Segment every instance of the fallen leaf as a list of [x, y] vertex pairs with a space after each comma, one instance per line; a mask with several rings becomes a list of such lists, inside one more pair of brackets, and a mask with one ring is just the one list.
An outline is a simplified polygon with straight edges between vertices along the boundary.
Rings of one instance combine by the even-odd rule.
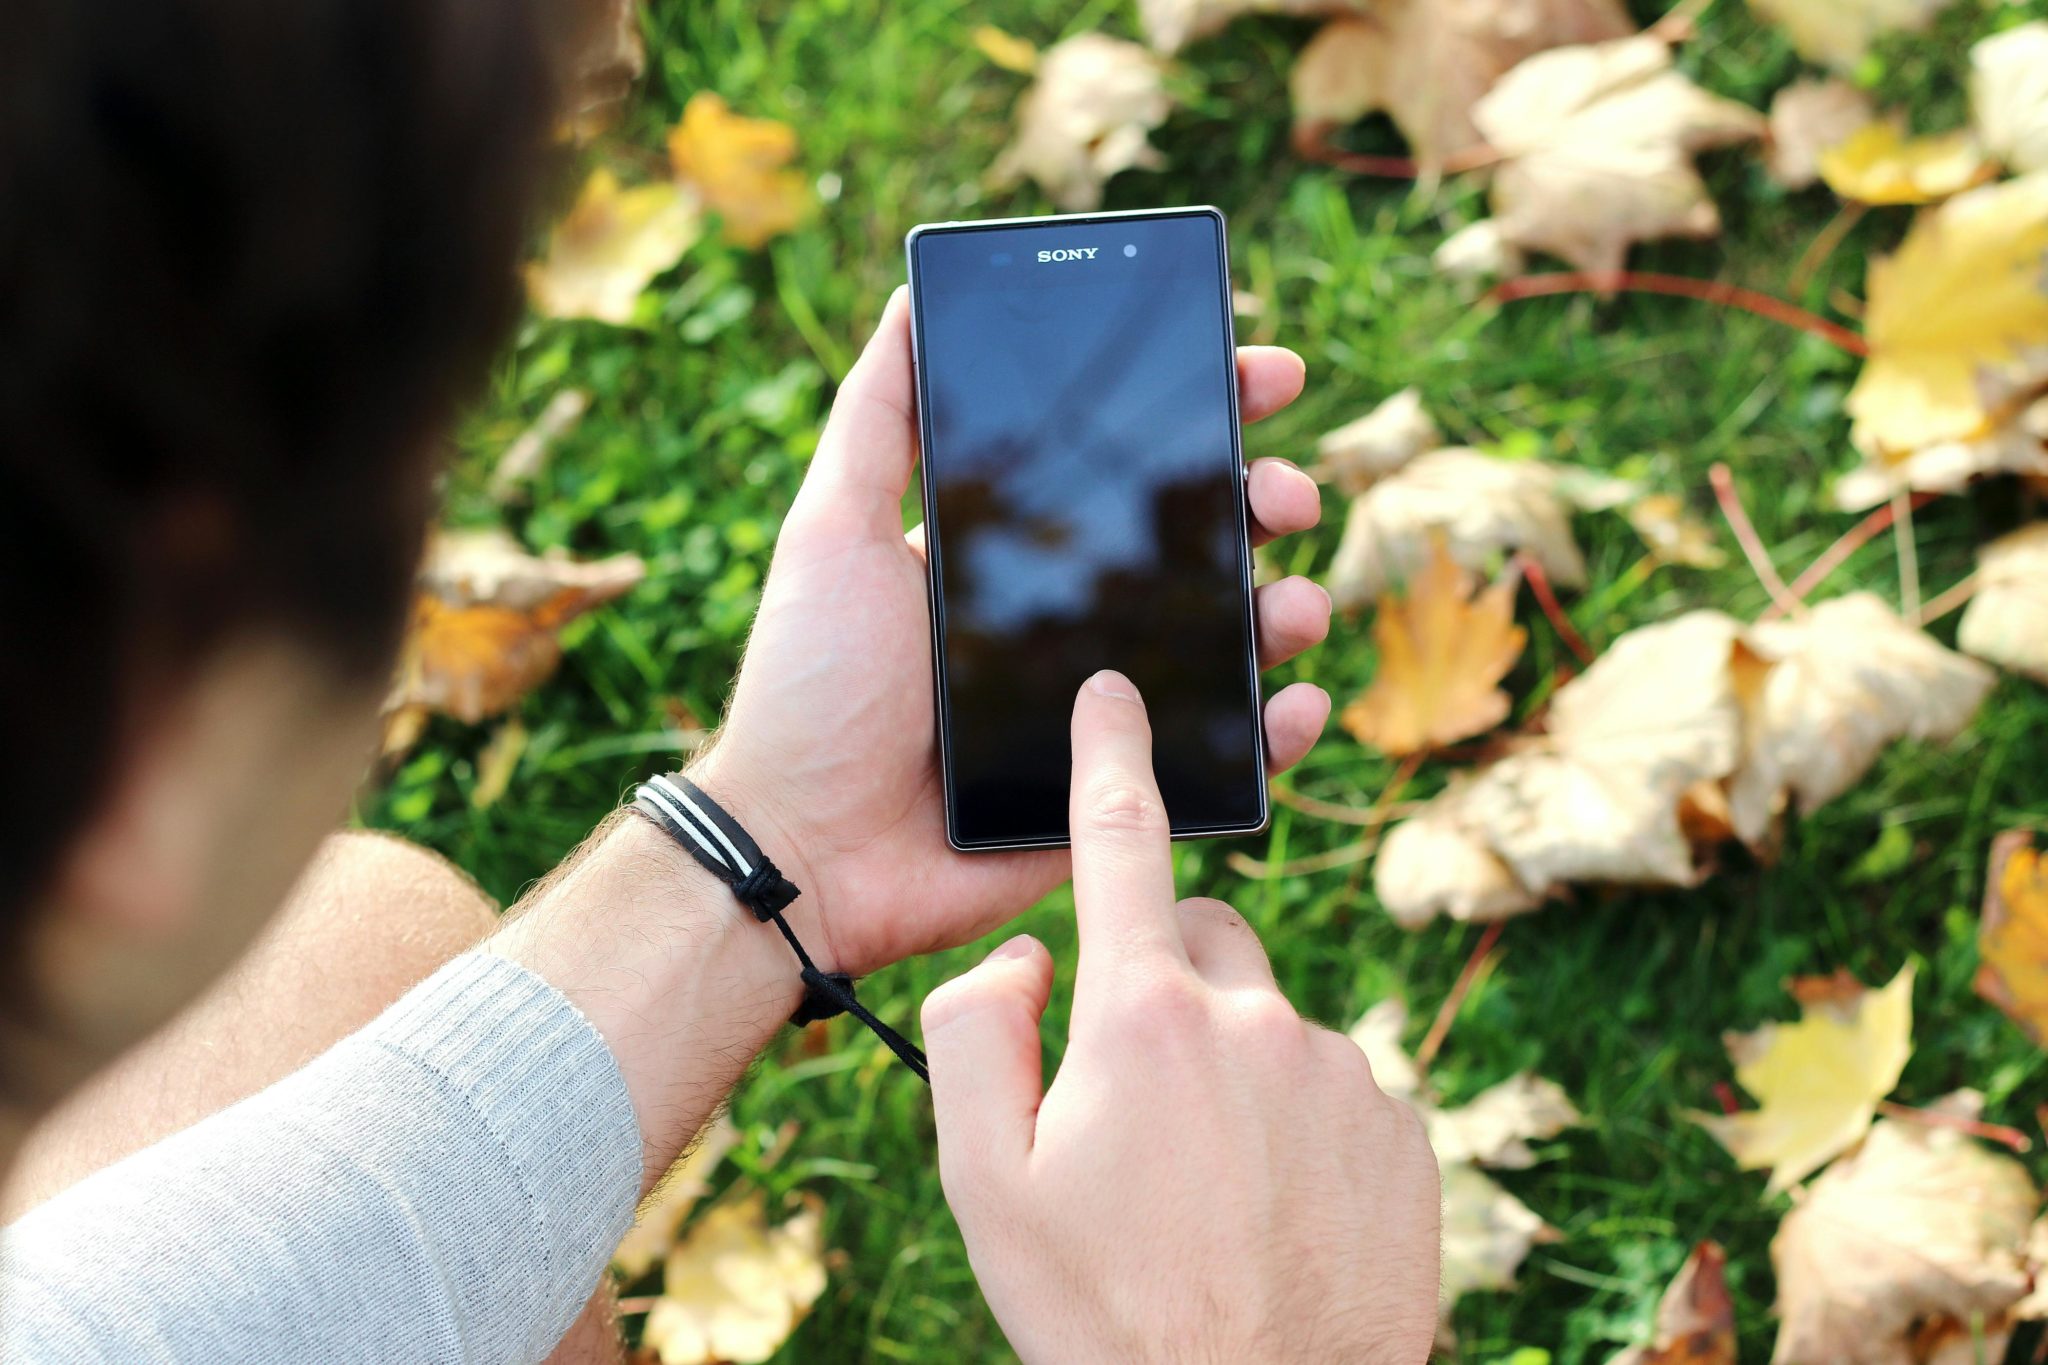
[[1446, 1323], [1457, 1300], [1469, 1292], [1514, 1289], [1518, 1269], [1536, 1243], [1556, 1240], [1556, 1234], [1532, 1211], [1477, 1168], [1463, 1162], [1442, 1165], [1442, 1280], [1440, 1311]]
[[1323, 28], [1299, 56], [1290, 80], [1298, 139], [1313, 140], [1329, 127], [1351, 123], [1375, 110], [1386, 110], [1408, 142], [1414, 159], [1425, 175], [1438, 172], [1453, 156], [1482, 153], [1486, 138], [1475, 118], [1475, 104], [1517, 63], [1548, 48], [1620, 38], [1636, 31], [1624, 7], [1613, 0], [1378, 0], [1362, 18], [1338, 18]]
[[502, 722], [479, 753], [475, 762], [475, 779], [469, 798], [473, 809], [484, 810], [495, 804], [508, 788], [527, 746], [529, 734], [524, 725], [515, 717]]
[[1526, 267], [1526, 257], [1520, 249], [1506, 240], [1498, 223], [1492, 219], [1484, 219], [1469, 225], [1448, 237], [1432, 253], [1431, 260], [1434, 268], [1451, 279], [1477, 281], [1521, 274]]
[[1441, 444], [1440, 430], [1423, 407], [1419, 390], [1410, 386], [1389, 397], [1365, 415], [1327, 433], [1317, 440], [1315, 476], [1332, 483], [1347, 496], [1355, 496], [1382, 478], [1394, 473], [1416, 456]]
[[1741, 1170], [1771, 1169], [1766, 1195], [1782, 1193], [1864, 1138], [1874, 1119], [1878, 1102], [1896, 1086], [1911, 1051], [1913, 966], [1907, 965], [1881, 990], [1832, 991], [1831, 998], [1802, 1001], [1802, 1018], [1795, 1023], [1767, 1023], [1750, 1033], [1729, 1033], [1725, 1039], [1740, 1085], [1759, 1101], [1759, 1108], [1726, 1115], [1696, 1114], [1692, 1116], [1731, 1152]]
[[566, 60], [558, 102], [563, 134], [579, 142], [588, 140], [612, 125], [646, 64], [637, 0], [581, 0], [567, 8]]
[[1651, 494], [1640, 497], [1627, 508], [1627, 520], [1648, 547], [1656, 562], [1713, 570], [1725, 565], [1728, 556], [1717, 544], [1713, 529], [1690, 514], [1682, 497], [1668, 494]]
[[2035, 1043], [2048, 1045], [2048, 870], [2028, 831], [2007, 831], [1993, 840], [1982, 907], [1979, 941], [1980, 966], [1973, 984], [1977, 994], [2008, 1014]]
[[1138, 0], [1139, 17], [1148, 41], [1161, 53], [1174, 53], [1187, 43], [1218, 31], [1240, 15], [1261, 14], [1311, 15], [1334, 13], [1361, 8], [1366, 0], [1247, 0]]
[[1821, 151], [1818, 161], [1821, 178], [1842, 198], [1874, 205], [1918, 205], [1944, 199], [1989, 178], [1994, 172], [1971, 133], [1964, 131], [1910, 137], [1899, 123], [1887, 119], [1870, 122], [1839, 143]]
[[2032, 523], [1978, 548], [1975, 591], [1964, 611], [1957, 632], [1957, 645], [1965, 653], [2048, 684], [2048, 521]]
[[600, 167], [586, 181], [569, 213], [550, 231], [545, 258], [526, 266], [525, 277], [532, 306], [543, 315], [560, 318], [591, 318], [615, 324], [629, 323], [640, 294], [653, 279], [672, 267], [701, 234], [701, 217], [694, 198], [680, 186], [665, 182], [624, 189], [610, 170]]
[[1848, 83], [1834, 79], [1798, 81], [1776, 92], [1768, 114], [1767, 170], [1774, 181], [1787, 189], [1805, 189], [1820, 177], [1820, 155], [1874, 121], [1876, 113], [1867, 95]]
[[1035, 72], [1038, 62], [1038, 51], [1035, 45], [992, 25], [982, 24], [973, 31], [972, 39], [977, 49], [996, 66], [1020, 74], [1029, 75]]
[[1726, 1285], [1726, 1253], [1715, 1241], [1699, 1242], [1663, 1295], [1656, 1316], [1653, 1344], [1631, 1348], [1613, 1356], [1608, 1365], [1736, 1365], [1736, 1331], [1733, 1302]]
[[767, 1221], [764, 1196], [759, 1192], [716, 1206], [695, 1221], [665, 1259], [663, 1290], [646, 1318], [642, 1341], [655, 1350], [662, 1365], [756, 1365], [774, 1355], [825, 1288], [821, 1202], [812, 1196], [788, 1221], [772, 1226]]
[[1134, 167], [1156, 169], [1164, 165], [1163, 156], [1148, 142], [1148, 134], [1164, 122], [1171, 108], [1158, 58], [1142, 46], [1089, 31], [1062, 41], [1041, 54], [1036, 80], [1020, 99], [1016, 116], [1017, 133], [990, 171], [996, 187], [1006, 187], [1027, 176], [1038, 183], [1059, 208], [1072, 212], [1099, 209], [1105, 182], [1117, 173]]
[[1581, 1121], [1581, 1116], [1557, 1083], [1525, 1071], [1487, 1089], [1465, 1104], [1448, 1110], [1418, 1104], [1432, 1147], [1441, 1162], [1448, 1164], [1464, 1162], [1498, 1168], [1525, 1169], [1536, 1162], [1528, 1142], [1551, 1138]]
[[2036, 1190], [2020, 1163], [1986, 1149], [1953, 1129], [1883, 1120], [1874, 1126], [1858, 1151], [1842, 1158], [1799, 1195], [1771, 1245], [1781, 1323], [1773, 1365], [1894, 1365], [1927, 1358], [1908, 1346], [1917, 1328], [1931, 1321], [1986, 1322], [1987, 1329], [2026, 1295], [2030, 1281], [2022, 1253], [2037, 1203]]
[[1922, 214], [1896, 252], [1870, 265], [1865, 334], [1870, 354], [1845, 404], [1853, 420], [1852, 440], [1867, 456], [1891, 461], [1938, 442], [1976, 440], [1995, 431], [2015, 399], [2048, 380], [2048, 172], [1965, 192]]
[[1750, 0], [1751, 7], [1764, 17], [1781, 25], [1801, 55], [1839, 71], [1849, 71], [1866, 55], [1873, 40], [1888, 32], [1921, 30], [1950, 0]]
[[1696, 152], [1760, 135], [1763, 117], [1745, 106], [1708, 94], [1672, 68], [1669, 49], [1657, 38], [1645, 36], [1539, 52], [1505, 74], [1473, 107], [1472, 117], [1484, 139], [1504, 158], [1494, 175], [1490, 200], [1502, 239], [1524, 250], [1549, 252], [1588, 272], [1619, 271], [1632, 242], [1670, 236], [1710, 237], [1720, 231], [1720, 217], [1689, 157]]
[[1403, 1002], [1396, 998], [1388, 998], [1371, 1007], [1348, 1032], [1348, 1036], [1366, 1055], [1376, 1082], [1383, 1093], [1405, 1101], [1416, 1095], [1421, 1087], [1421, 1077], [1414, 1063], [1400, 1043], [1407, 1024], [1408, 1012]]
[[698, 1200], [710, 1192], [709, 1180], [724, 1157], [738, 1142], [739, 1132], [728, 1116], [720, 1114], [673, 1165], [638, 1208], [635, 1221], [612, 1255], [612, 1266], [627, 1283], [643, 1275], [674, 1248], [682, 1223]]
[[499, 458], [490, 480], [489, 491], [494, 501], [503, 502], [509, 499], [519, 486], [530, 481], [539, 474], [554, 443], [579, 422], [589, 406], [590, 396], [585, 390], [570, 388], [556, 393], [533, 423], [508, 446]]
[[1901, 738], [1943, 743], [1965, 728], [1996, 680], [1990, 669], [1951, 650], [1904, 621], [1874, 594], [1859, 593], [1818, 603], [1803, 617], [1760, 624], [1747, 631], [1746, 646], [1767, 667], [1748, 702], [1743, 764], [1728, 786], [1734, 829], [1748, 843], [1759, 844], [1787, 802], [1808, 813], [1843, 793], [1859, 781], [1885, 746]]
[[2048, 170], [2048, 21], [2037, 20], [1979, 41], [1971, 49], [1970, 97], [1973, 122], [1986, 149], [2017, 174]]
[[[2048, 377], [2034, 392], [2022, 395], [2002, 407], [1990, 432], [1974, 438], [1938, 441], [1903, 454], [1867, 456], [1862, 464], [1836, 481], [1834, 502], [1844, 510], [1859, 511], [1889, 501], [1903, 491], [1957, 492], [1980, 478], [2006, 474], [2048, 479]], [[2019, 407], [2009, 416], [2002, 415], [2011, 406]]]
[[1540, 462], [1504, 460], [1469, 448], [1453, 447], [1427, 452], [1366, 489], [1353, 502], [1325, 582], [1337, 608], [1354, 610], [1386, 594], [1393, 582], [1416, 575], [1430, 556], [1433, 542], [1440, 537], [1453, 560], [1470, 570], [1482, 570], [1500, 553], [1527, 549], [1558, 588], [1578, 588], [1586, 582], [1586, 566], [1571, 531], [1568, 513], [1559, 496], [1559, 471]]
[[1404, 928], [1418, 929], [1440, 914], [1456, 921], [1492, 921], [1535, 910], [1544, 898], [1524, 885], [1467, 820], [1464, 800], [1470, 780], [1458, 777], [1444, 792], [1390, 830], [1382, 841], [1373, 866], [1374, 894], [1391, 919]]
[[789, 165], [798, 151], [795, 131], [783, 122], [735, 115], [719, 95], [701, 90], [686, 103], [681, 121], [668, 134], [668, 151], [675, 176], [698, 190], [706, 205], [721, 215], [725, 240], [750, 250], [797, 225], [808, 211], [812, 200], [801, 171]]
[[1498, 684], [1521, 653], [1527, 633], [1513, 622], [1514, 584], [1507, 579], [1482, 588], [1477, 578], [1453, 561], [1439, 541], [1425, 567], [1411, 580], [1406, 597], [1389, 595], [1380, 601], [1373, 629], [1379, 664], [1372, 683], [1342, 714], [1342, 725], [1359, 740], [1398, 758], [1437, 749], [1491, 728], [1507, 717], [1511, 701]]
[[392, 691], [385, 702], [388, 754], [392, 728], [416, 729], [418, 717], [431, 712], [473, 723], [506, 710], [553, 672], [561, 656], [558, 631], [573, 619], [627, 592], [645, 577], [645, 565], [633, 554], [580, 564], [561, 557], [533, 557], [502, 531], [442, 532], [434, 538], [421, 571], [411, 623]]

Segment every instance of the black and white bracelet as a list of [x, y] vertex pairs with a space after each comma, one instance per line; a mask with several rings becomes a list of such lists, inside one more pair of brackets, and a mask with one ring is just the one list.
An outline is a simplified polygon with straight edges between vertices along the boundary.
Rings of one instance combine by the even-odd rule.
[[813, 961], [782, 913], [800, 894], [731, 815], [686, 776], [658, 776], [636, 788], [630, 808], [662, 829], [710, 872], [721, 879], [758, 921], [774, 923], [797, 957], [806, 996], [790, 1022], [801, 1025], [847, 1012], [876, 1034], [909, 1069], [929, 1084], [926, 1059], [919, 1049], [864, 1007], [855, 997], [853, 978], [847, 974], [823, 972]]

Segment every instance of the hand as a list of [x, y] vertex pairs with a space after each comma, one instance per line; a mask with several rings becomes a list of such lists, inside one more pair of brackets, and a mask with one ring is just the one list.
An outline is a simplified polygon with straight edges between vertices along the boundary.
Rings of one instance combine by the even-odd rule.
[[1381, 1093], [1358, 1046], [1300, 1019], [1280, 993], [1261, 945], [1243, 921], [1217, 900], [1174, 901], [1166, 819], [1153, 775], [1146, 710], [1126, 678], [1105, 671], [1084, 685], [1074, 711], [1071, 815], [1080, 954], [1068, 1048], [1051, 1090], [1042, 1091], [1039, 1024], [1053, 981], [1053, 963], [1037, 941], [1021, 936], [930, 997], [924, 1009], [943, 1183], [988, 1303], [1025, 1362], [1283, 1361], [1415, 1365], [1430, 1353], [1439, 1279], [1439, 1173], [1415, 1113]]
[[[847, 377], [802, 489], [784, 523], [721, 739], [691, 769], [692, 777], [731, 808], [804, 895], [790, 908], [793, 925], [825, 965], [860, 974], [910, 955], [968, 942], [1013, 917], [1068, 876], [1067, 850], [959, 855], [946, 843], [932, 697], [930, 631], [921, 529], [903, 535], [901, 506], [917, 456], [907, 294], [897, 290], [863, 356]], [[1258, 589], [1259, 654], [1264, 667], [1280, 663], [1324, 638], [1330, 599], [1319, 586], [1297, 576]], [[1248, 493], [1256, 539], [1305, 530], [1319, 518], [1320, 498], [1313, 481], [1286, 461], [1267, 459], [1251, 466]], [[1297, 683], [1273, 696], [1265, 711], [1269, 759], [1276, 772], [1299, 762], [1319, 735], [1331, 707], [1326, 693]], [[1300, 391], [1304, 369], [1298, 357], [1279, 348], [1250, 347], [1239, 350], [1241, 407], [1248, 422], [1277, 411]]]

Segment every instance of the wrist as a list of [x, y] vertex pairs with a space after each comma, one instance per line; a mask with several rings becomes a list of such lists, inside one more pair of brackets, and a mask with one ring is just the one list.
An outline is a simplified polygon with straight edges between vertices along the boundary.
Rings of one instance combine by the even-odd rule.
[[817, 851], [798, 814], [775, 796], [770, 785], [754, 779], [731, 747], [715, 744], [685, 769], [685, 776], [705, 791], [752, 836], [762, 851], [800, 894], [784, 910], [784, 917], [820, 968], [828, 972], [840, 970], [842, 962], [825, 921], [826, 892], [819, 865], [813, 861]]

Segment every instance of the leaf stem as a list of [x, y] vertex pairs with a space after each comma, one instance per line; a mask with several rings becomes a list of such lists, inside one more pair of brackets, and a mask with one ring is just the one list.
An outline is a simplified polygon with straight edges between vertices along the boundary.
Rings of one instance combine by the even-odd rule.
[[1949, 1128], [2005, 1146], [2016, 1153], [2024, 1154], [2030, 1151], [2033, 1144], [2025, 1134], [2014, 1128], [1932, 1110], [1914, 1108], [1882, 1100], [1876, 1107], [1878, 1112], [1891, 1119], [1932, 1127]]
[[[1295, 876], [1328, 870], [1364, 861], [1377, 849], [1381, 828], [1396, 810], [1394, 804], [1419, 767], [1424, 755], [1419, 751], [1405, 756], [1386, 786], [1363, 817], [1354, 822], [1368, 826], [1358, 843], [1278, 864], [1258, 860], [1241, 853], [1233, 853], [1226, 859], [1227, 865], [1242, 875], [1261, 880]], [[1346, 812], [1345, 822], [1352, 823], [1349, 807], [1335, 807]]]
[[1466, 961], [1457, 980], [1441, 1005], [1428, 1031], [1414, 1055], [1414, 1061], [1418, 1071], [1427, 1071], [1447, 1038], [1453, 1022], [1467, 995], [1476, 983], [1487, 960], [1505, 927], [1505, 920], [1496, 920], [1488, 924]]
[[[1791, 596], [1802, 601], [1853, 553], [1892, 524], [1896, 511], [1895, 504], [1888, 504], [1873, 511], [1840, 537], [1795, 578], [1788, 590]], [[1920, 493], [1913, 496], [1912, 504], [1916, 509], [1935, 499], [1937, 494]], [[1775, 602], [1760, 615], [1760, 620], [1769, 620], [1782, 613]]]
[[1536, 558], [1526, 550], [1520, 550], [1513, 558], [1525, 576], [1541, 610], [1561, 639], [1583, 664], [1589, 665], [1595, 661], [1596, 654], [1577, 631], [1563, 609], [1551, 586], [1546, 572]]
[[1920, 616], [1922, 603], [1916, 538], [1912, 515], [1912, 503], [1908, 491], [1902, 488], [1895, 493], [1891, 504], [1894, 511], [1894, 537], [1898, 556], [1901, 585], [1901, 614], [1905, 619], [1914, 620]]
[[1371, 807], [1359, 807], [1321, 800], [1285, 787], [1275, 786], [1272, 791], [1273, 799], [1280, 804], [1316, 818], [1344, 824], [1375, 827], [1393, 818], [1409, 814], [1422, 803], [1417, 802], [1378, 804]]
[[1972, 573], [1938, 595], [1930, 599], [1921, 607], [1914, 620], [1915, 626], [1924, 627], [1966, 604], [1976, 594], [1980, 586], [1976, 574]]
[[1788, 278], [1787, 285], [1788, 292], [1797, 295], [1802, 293], [1815, 275], [1867, 213], [1869, 205], [1858, 201], [1845, 204], [1812, 241], [1802, 255]]
[[1780, 611], [1802, 616], [1806, 610], [1804, 603], [1788, 589], [1772, 562], [1742, 503], [1729, 467], [1724, 463], [1717, 462], [1710, 468], [1709, 477], [1717, 502], [1754, 573]]
[[1548, 295], [1589, 292], [1608, 294], [1619, 292], [1649, 293], [1687, 298], [1744, 311], [1816, 336], [1857, 357], [1869, 355], [1867, 341], [1858, 333], [1772, 295], [1726, 283], [1652, 272], [1610, 271], [1575, 271], [1521, 276], [1498, 284], [1487, 297], [1497, 304]]
[[1292, 137], [1294, 149], [1302, 157], [1349, 173], [1379, 178], [1418, 180], [1484, 168], [1504, 159], [1502, 153], [1488, 145], [1478, 144], [1452, 154], [1433, 170], [1424, 167], [1413, 158], [1352, 152], [1336, 145], [1330, 137], [1337, 126], [1326, 121], [1299, 126]]

